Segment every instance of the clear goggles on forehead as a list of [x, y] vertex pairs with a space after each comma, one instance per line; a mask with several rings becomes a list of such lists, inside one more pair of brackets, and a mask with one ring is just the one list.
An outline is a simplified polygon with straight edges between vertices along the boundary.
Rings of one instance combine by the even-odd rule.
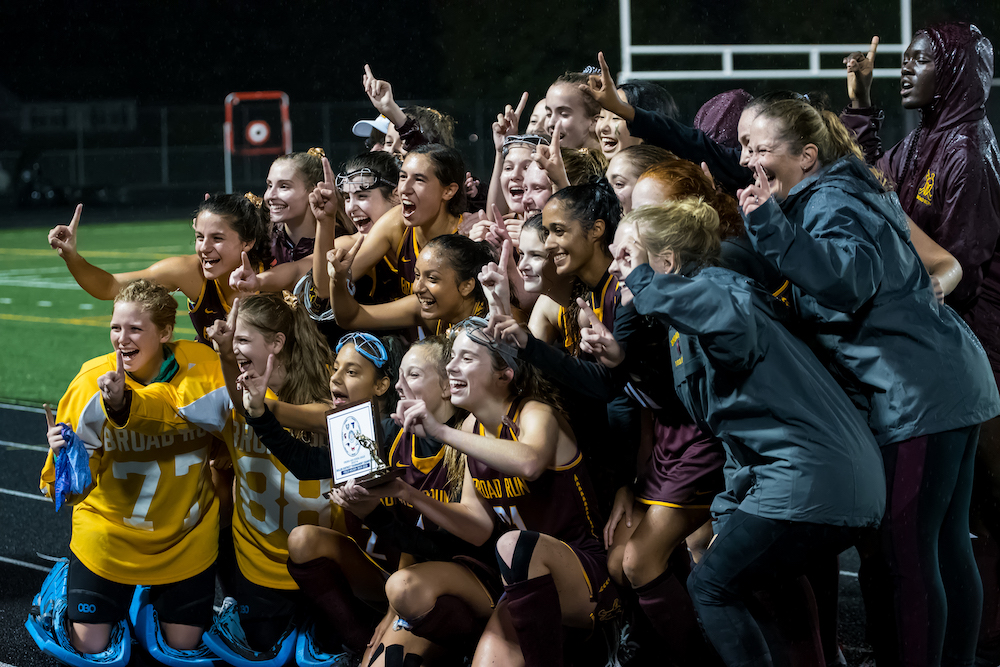
[[449, 331], [449, 337], [453, 340], [460, 333], [464, 333], [474, 342], [489, 348], [498, 354], [508, 366], [516, 372], [518, 370], [517, 349], [506, 343], [494, 340], [487, 335], [484, 330], [488, 325], [488, 320], [478, 316], [471, 316], [452, 326]]
[[388, 360], [387, 352], [382, 342], [376, 337], [370, 334], [362, 332], [350, 332], [341, 337], [335, 348], [335, 352], [339, 353], [342, 348], [347, 344], [353, 344], [356, 351], [369, 360], [379, 369], [383, 369]]
[[520, 145], [526, 146], [531, 148], [533, 153], [538, 145], [550, 145], [550, 141], [545, 137], [534, 135], [526, 134], [524, 135], [511, 135], [504, 138], [502, 149], [502, 156], [506, 157], [511, 148]]
[[388, 181], [368, 167], [366, 167], [346, 173], [337, 174], [335, 183], [338, 190], [342, 191], [346, 191], [347, 187], [351, 185], [353, 191], [361, 191], [373, 189], [381, 185], [385, 185], [394, 188], [398, 184]]

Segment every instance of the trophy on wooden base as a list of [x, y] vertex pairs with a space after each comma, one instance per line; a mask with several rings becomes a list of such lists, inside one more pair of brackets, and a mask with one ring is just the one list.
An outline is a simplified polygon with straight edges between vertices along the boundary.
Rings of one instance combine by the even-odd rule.
[[402, 470], [392, 468], [381, 459], [377, 439], [377, 408], [372, 400], [353, 402], [330, 411], [326, 415], [330, 446], [334, 486], [339, 487], [351, 480], [360, 485], [367, 488], [379, 485], [400, 476]]

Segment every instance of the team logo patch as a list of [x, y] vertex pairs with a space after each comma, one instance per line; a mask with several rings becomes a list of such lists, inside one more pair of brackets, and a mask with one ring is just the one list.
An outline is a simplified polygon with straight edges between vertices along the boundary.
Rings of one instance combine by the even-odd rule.
[[347, 454], [352, 457], [357, 455], [361, 445], [358, 436], [360, 432], [360, 425], [354, 417], [348, 417], [345, 421], [342, 430], [342, 443]]
[[918, 191], [916, 196], [917, 200], [926, 205], [930, 205], [932, 201], [935, 177], [935, 173], [928, 170], [925, 176], [924, 183]]

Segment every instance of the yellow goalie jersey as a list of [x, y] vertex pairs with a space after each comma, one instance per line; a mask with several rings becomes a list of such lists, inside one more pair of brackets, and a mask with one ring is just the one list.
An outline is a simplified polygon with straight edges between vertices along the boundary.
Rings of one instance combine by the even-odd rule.
[[[209, 461], [218, 442], [210, 433], [177, 418], [176, 407], [223, 384], [219, 357], [208, 347], [187, 340], [167, 344], [177, 365], [165, 364], [158, 379], [146, 387], [126, 377], [127, 389], [131, 391], [132, 412], [141, 411], [142, 419], [130, 419], [120, 428], [106, 417], [97, 379], [117, 366], [114, 352], [85, 363], [57, 407], [58, 420], [71, 426], [90, 451], [90, 467], [94, 483], [89, 492], [68, 500], [74, 503], [70, 549], [88, 569], [109, 580], [130, 585], [159, 585], [180, 581], [200, 573], [215, 561], [218, 551], [219, 503], [212, 486]], [[54, 497], [54, 461], [51, 449], [41, 475], [40, 488], [47, 496]]]
[[[217, 434], [226, 442], [236, 474], [233, 524], [233, 536], [237, 562], [241, 573], [251, 582], [267, 588], [293, 590], [299, 588], [287, 571], [287, 536], [297, 525], [306, 524], [343, 528], [342, 509], [333, 506], [322, 494], [331, 489], [331, 480], [299, 480], [266, 448], [241, 414], [235, 412], [228, 393], [223, 388], [179, 410], [181, 415], [192, 423]], [[276, 399], [276, 395], [268, 389], [267, 398]]]

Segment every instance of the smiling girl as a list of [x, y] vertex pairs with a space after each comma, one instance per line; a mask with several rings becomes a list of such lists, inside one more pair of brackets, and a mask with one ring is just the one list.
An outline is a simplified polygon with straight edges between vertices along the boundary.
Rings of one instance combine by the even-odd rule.
[[94, 298], [112, 300], [127, 282], [140, 278], [158, 282], [170, 291], [179, 290], [189, 299], [189, 314], [199, 342], [208, 343], [205, 331], [216, 319], [226, 316], [237, 294], [229, 287], [229, 274], [241, 265], [241, 253], [246, 252], [253, 266], [265, 266], [270, 263], [269, 243], [269, 222], [261, 209], [243, 195], [212, 195], [200, 204], [194, 219], [195, 254], [163, 259], [143, 270], [112, 274], [89, 263], [77, 251], [77, 230], [83, 207], [79, 204], [69, 225], [60, 225], [49, 231], [49, 244], [58, 251], [77, 283]]
[[[100, 653], [108, 645], [113, 625], [124, 618], [136, 585], [152, 586], [151, 597], [167, 644], [176, 649], [194, 649], [200, 642], [203, 629], [211, 623], [219, 523], [219, 503], [213, 491], [208, 463], [213, 456], [213, 436], [174, 418], [175, 411], [223, 382], [217, 357], [209, 348], [190, 341], [171, 342], [177, 305], [166, 288], [146, 280], [128, 281], [115, 298], [110, 337], [115, 352], [85, 363], [60, 402], [57, 416], [82, 439], [88, 451], [93, 485], [82, 494], [67, 499], [74, 506], [69, 571], [67, 616], [72, 647], [84, 654]], [[40, 480], [43, 493], [54, 495], [54, 461], [64, 444], [61, 424], [50, 424], [48, 432], [50, 451]], [[154, 417], [130, 419], [130, 410], [139, 406]]]
[[404, 426], [448, 442], [468, 457], [461, 502], [445, 504], [418, 493], [398, 479], [377, 490], [411, 504], [436, 523], [475, 546], [490, 541], [496, 516], [501, 516], [506, 532], [495, 543], [506, 598], [495, 607], [490, 591], [497, 592], [484, 565], [462, 562], [418, 564], [389, 577], [386, 589], [391, 605], [417, 635], [451, 646], [442, 636], [475, 635], [488, 616], [486, 632], [479, 641], [475, 662], [492, 657], [503, 664], [560, 665], [563, 658], [562, 626], [592, 629], [618, 601], [606, 574], [606, 556], [595, 534], [595, 499], [573, 434], [561, 413], [548, 402], [552, 394], [532, 367], [516, 360], [516, 350], [485, 335], [486, 320], [472, 317], [453, 328], [452, 358], [447, 367], [453, 404], [472, 413], [460, 430], [442, 425], [420, 400], [401, 401], [399, 414]]
[[[182, 417], [225, 440], [236, 476], [232, 536], [238, 570], [234, 575], [233, 591], [226, 591], [238, 600], [239, 619], [253, 650], [269, 650], [284, 635], [301, 596], [286, 567], [288, 533], [302, 522], [328, 526], [343, 523], [340, 511], [333, 511], [321, 494], [330, 489], [329, 481], [300, 481], [267, 450], [245, 418], [242, 408], [242, 394], [237, 388], [237, 373], [262, 375], [269, 366], [268, 397], [293, 435], [314, 446], [322, 446], [323, 415], [331, 406], [329, 383], [330, 350], [303, 308], [290, 305], [278, 294], [259, 294], [237, 301], [228, 321], [219, 321], [207, 332], [220, 351], [227, 380], [228, 392], [213, 392], [194, 408], [180, 411]], [[224, 633], [206, 639], [217, 654], [239, 654], [240, 641]]]
[[423, 247], [433, 238], [456, 231], [465, 208], [466, 198], [463, 186], [466, 176], [465, 168], [460, 154], [454, 149], [438, 144], [426, 144], [418, 147], [408, 153], [400, 170], [398, 190], [400, 205], [392, 209], [372, 226], [356, 256], [353, 267], [354, 275], [364, 275], [383, 259], [399, 274], [400, 287], [403, 294], [410, 294], [415, 280], [415, 262]]
[[309, 203], [309, 195], [318, 183], [324, 179], [322, 160], [325, 154], [322, 148], [311, 148], [308, 152], [292, 153], [278, 157], [272, 163], [268, 173], [263, 201], [268, 210], [272, 227], [271, 252], [278, 264], [299, 260], [311, 254], [313, 250], [316, 222]]
[[[346, 649], [358, 655], [364, 650], [376, 622], [372, 609], [385, 609], [384, 580], [398, 568], [403, 551], [423, 559], [443, 556], [438, 547], [427, 548], [436, 527], [407, 505], [390, 501], [379, 504], [377, 496], [367, 502], [353, 502], [345, 489], [333, 491], [331, 500], [349, 510], [346, 533], [315, 526], [299, 526], [289, 537], [289, 572], [323, 611]], [[404, 468], [403, 479], [429, 496], [446, 501], [459, 489], [464, 464], [457, 453], [440, 441], [405, 431], [387, 417], [381, 422], [388, 455], [382, 454], [392, 468]], [[417, 342], [399, 363], [401, 393], [424, 400], [431, 411], [446, 423], [460, 424], [465, 414], [451, 406], [444, 369], [447, 341], [437, 336]], [[388, 350], [378, 338], [362, 332], [346, 335], [338, 357], [357, 378], [348, 385], [344, 398], [352, 402], [374, 398], [381, 406], [380, 414], [389, 414], [394, 407], [387, 374], [398, 364], [387, 363], [392, 341]], [[290, 439], [263, 406], [263, 392], [252, 389], [252, 404], [247, 403], [251, 421], [266, 443], [296, 474], [308, 477], [330, 474], [329, 454], [304, 447]], [[374, 535], [360, 522], [376, 527]]]
[[[348, 650], [359, 653], [363, 650], [377, 617], [361, 600], [377, 606], [385, 598], [382, 592], [385, 576], [381, 567], [392, 567], [388, 557], [356, 517], [348, 516], [346, 526], [334, 528], [322, 525], [298, 525], [288, 536], [288, 572], [309, 599], [314, 600], [333, 626], [333, 630]], [[329, 385], [334, 407], [365, 400], [375, 400], [380, 413], [388, 414], [395, 405], [394, 383], [401, 353], [399, 343], [393, 337], [382, 340], [366, 333], [353, 332], [340, 339]], [[265, 394], [276, 366], [273, 360], [266, 363], [262, 373], [248, 365], [240, 379], [244, 389], [243, 400], [248, 422], [271, 452], [298, 480], [328, 480], [332, 477], [329, 448], [309, 447], [285, 431], [265, 404]], [[320, 649], [340, 654], [339, 646], [321, 639]], [[398, 550], [392, 556], [398, 561]]]
[[388, 329], [418, 326], [431, 333], [442, 333], [452, 324], [472, 315], [486, 313], [486, 300], [482, 288], [476, 279], [482, 267], [495, 259], [488, 245], [457, 234], [447, 234], [433, 239], [424, 247], [414, 263], [413, 295], [388, 303], [368, 305], [359, 304], [348, 290], [348, 277], [353, 265], [351, 256], [340, 249], [332, 250], [331, 270], [331, 292], [334, 312], [340, 326], [351, 329]]

